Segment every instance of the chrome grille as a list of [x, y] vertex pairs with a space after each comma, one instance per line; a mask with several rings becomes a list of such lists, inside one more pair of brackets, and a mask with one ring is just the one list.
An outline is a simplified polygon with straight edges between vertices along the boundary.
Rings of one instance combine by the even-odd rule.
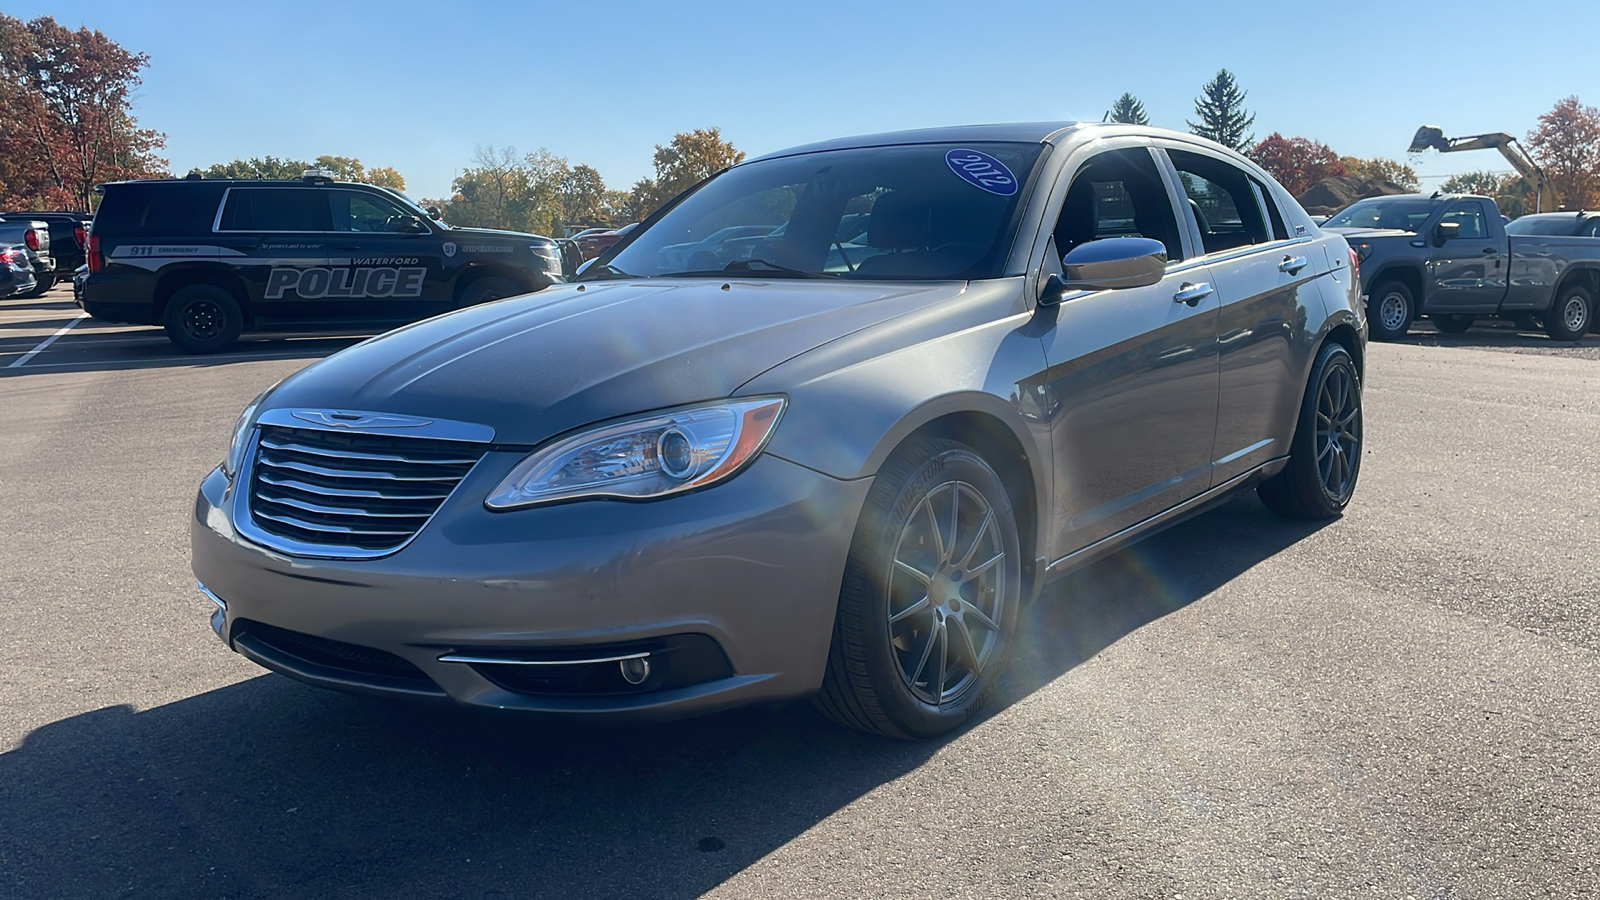
[[373, 552], [396, 549], [410, 539], [427, 521], [487, 449], [482, 443], [286, 427], [263, 424], [259, 429], [249, 492], [251, 520], [261, 531], [293, 542]]

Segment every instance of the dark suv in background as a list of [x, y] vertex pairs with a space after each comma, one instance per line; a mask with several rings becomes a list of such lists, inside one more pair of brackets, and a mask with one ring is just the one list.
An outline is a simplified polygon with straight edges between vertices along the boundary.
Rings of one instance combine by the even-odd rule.
[[111, 183], [97, 187], [104, 197], [93, 221], [87, 251], [89, 273], [81, 294], [84, 311], [101, 320], [163, 326], [174, 343], [192, 353], [212, 353], [231, 346], [246, 327], [392, 327], [461, 307], [535, 291], [565, 279], [558, 242], [537, 235], [454, 227], [434, 219], [399, 192], [360, 183], [343, 183], [311, 173], [301, 180], [206, 180], [196, 177]]

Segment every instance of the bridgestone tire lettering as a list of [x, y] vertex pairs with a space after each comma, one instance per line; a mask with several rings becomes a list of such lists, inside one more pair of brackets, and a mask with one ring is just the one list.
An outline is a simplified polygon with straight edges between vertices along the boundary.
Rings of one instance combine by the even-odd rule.
[[378, 298], [415, 298], [421, 295], [427, 269], [419, 266], [399, 268], [385, 267], [352, 269], [346, 268], [331, 269], [323, 267], [297, 268], [273, 268], [269, 274], [263, 299], [269, 300], [283, 299], [290, 291], [302, 299], [319, 299], [327, 297]]

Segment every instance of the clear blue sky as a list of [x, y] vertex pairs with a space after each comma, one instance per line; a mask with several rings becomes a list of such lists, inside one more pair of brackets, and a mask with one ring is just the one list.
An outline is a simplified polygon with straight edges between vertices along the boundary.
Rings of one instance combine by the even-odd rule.
[[[262, 154], [302, 158], [330, 152], [400, 169], [412, 197], [440, 197], [478, 144], [548, 150], [598, 168], [611, 187], [623, 188], [650, 172], [652, 147], [679, 131], [714, 125], [751, 155], [834, 136], [944, 124], [1100, 117], [1122, 91], [1141, 97], [1155, 125], [1184, 129], [1201, 84], [1223, 66], [1234, 71], [1248, 92], [1258, 139], [1274, 131], [1322, 140], [1344, 155], [1401, 157], [1417, 125], [1436, 124], [1452, 135], [1505, 130], [1522, 137], [1557, 100], [1572, 93], [1600, 106], [1600, 73], [1591, 54], [1547, 46], [1549, 36], [1600, 34], [1600, 1], [1550, 0], [1520, 5], [1501, 2], [1301, 4], [1247, 0], [1074, 2], [813, 0], [807, 3], [590, 0], [560, 2], [189, 2], [43, 2], [11, 0], [4, 11], [24, 19], [49, 14], [67, 26], [87, 25], [152, 58], [134, 108], [143, 125], [165, 132], [172, 170]], [[1417, 167], [1429, 187], [1446, 174], [1478, 168], [1510, 171], [1496, 153], [1480, 152], [1444, 157], [1429, 152]]]

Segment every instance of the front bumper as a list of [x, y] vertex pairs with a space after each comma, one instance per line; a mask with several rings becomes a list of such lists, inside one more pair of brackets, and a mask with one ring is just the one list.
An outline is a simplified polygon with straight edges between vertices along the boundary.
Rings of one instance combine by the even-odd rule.
[[[839, 481], [766, 454], [732, 480], [701, 492], [645, 503], [593, 500], [499, 513], [484, 509], [482, 499], [522, 456], [522, 452], [490, 452], [412, 541], [391, 556], [363, 561], [294, 559], [243, 538], [232, 528], [228, 480], [217, 469], [201, 485], [191, 526], [193, 569], [204, 590], [217, 601], [212, 627], [229, 646], [266, 667], [321, 686], [371, 694], [448, 698], [468, 706], [637, 718], [666, 718], [710, 712], [750, 702], [814, 692], [822, 681], [846, 554], [870, 480]], [[618, 648], [679, 642], [687, 635], [708, 637], [725, 656], [728, 670], [709, 680], [630, 692], [543, 692], [510, 686], [490, 668], [440, 658], [595, 657]], [[257, 641], [252, 634], [281, 632], [393, 654], [427, 677], [401, 680], [317, 664]]]

